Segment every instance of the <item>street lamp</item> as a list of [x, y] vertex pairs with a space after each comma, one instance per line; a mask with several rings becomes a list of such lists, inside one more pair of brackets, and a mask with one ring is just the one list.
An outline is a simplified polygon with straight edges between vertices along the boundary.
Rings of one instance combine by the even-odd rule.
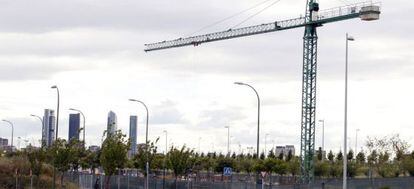
[[55, 140], [59, 139], [58, 138], [58, 133], [59, 117], [59, 110], [60, 100], [59, 87], [58, 89], [57, 85], [55, 85], [50, 88], [55, 89], [56, 89], [57, 93], [57, 114], [56, 121], [55, 136]]
[[12, 122], [4, 119], [2, 121], [9, 123], [9, 125], [10, 125], [12, 129], [11, 136], [11, 148], [13, 152], [13, 140], [14, 130], [14, 126]]
[[357, 150], [358, 144], [357, 146], [358, 137], [358, 133], [360, 130], [361, 129], [356, 129], [356, 133], [355, 142], [355, 155], [357, 155], [357, 151], [358, 149]]
[[198, 153], [201, 154], [201, 150], [200, 145], [202, 137], [199, 137], [198, 140]]
[[141, 104], [145, 107], [146, 111], [146, 139], [145, 137], [146, 145], [146, 151], [147, 155], [146, 162], [146, 187], [144, 188], [148, 189], [149, 187], [148, 188], [149, 182], [149, 170], [148, 153], [148, 125], [149, 115], [147, 106], [141, 101], [134, 99], [129, 99], [129, 101], [134, 102], [140, 103]]
[[32, 114], [30, 116], [38, 118], [41, 122], [42, 126], [41, 128], [42, 130], [42, 134], [41, 147], [42, 147], [44, 143], [44, 138], [43, 140], [44, 132], [43, 134], [44, 131], [43, 126], [44, 128], [44, 123], [42, 118], [39, 116]]
[[230, 156], [229, 146], [230, 144], [230, 127], [228, 126], [223, 127], [226, 128], [227, 128], [227, 133], [228, 135], [227, 139], [228, 137], [227, 144], [227, 155]]
[[[55, 140], [59, 139], [58, 138], [58, 133], [59, 117], [59, 110], [60, 100], [59, 87], [58, 89], [57, 85], [54, 85], [50, 88], [55, 89], [56, 89], [57, 93], [57, 115], [56, 119], [55, 136]], [[53, 179], [52, 188], [55, 189], [56, 172], [55, 167], [54, 165], [53, 174]]]
[[[318, 121], [322, 123], [322, 154], [323, 154], [325, 149], [324, 146], [324, 133], [325, 135], [324, 131], [324, 127], [325, 121], [324, 120], [320, 120]], [[323, 157], [322, 161], [324, 159]]]
[[260, 130], [260, 98], [258, 94], [258, 93], [255, 88], [248, 84], [240, 82], [234, 82], [234, 84], [238, 85], [242, 85], [250, 87], [255, 93], [257, 97], [258, 103], [258, 108], [257, 125], [257, 146], [256, 153], [258, 159], [259, 157], [259, 146]]
[[166, 170], [166, 161], [168, 149], [168, 132], [165, 130], [162, 132], [165, 133], [165, 149], [164, 162], [164, 166], [163, 181], [163, 189], [165, 188], [165, 184]]
[[265, 135], [265, 157], [267, 154], [267, 136], [271, 135], [267, 133]]
[[82, 111], [78, 110], [79, 109], [70, 108], [69, 110], [78, 112], [82, 115], [83, 121], [83, 142], [85, 144], [83, 144], [85, 148], [86, 143], [85, 136], [85, 123], [86, 119]]
[[343, 189], [347, 189], [347, 113], [348, 95], [348, 42], [350, 41], [354, 41], [355, 39], [351, 36], [348, 35], [348, 33], [346, 33], [346, 47], [345, 66], [345, 98], [344, 117], [344, 149], [343, 168]]

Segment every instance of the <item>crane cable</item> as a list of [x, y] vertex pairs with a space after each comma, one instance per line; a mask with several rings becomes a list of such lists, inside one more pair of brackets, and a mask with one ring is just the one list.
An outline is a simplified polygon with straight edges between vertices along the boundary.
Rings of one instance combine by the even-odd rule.
[[[187, 35], [187, 36], [191, 36], [210, 27], [214, 26], [223, 22], [230, 19], [235, 17], [246, 12], [255, 8], [261, 5], [270, 1], [274, 1], [272, 0], [267, 0], [263, 1], [247, 9], [241, 11], [237, 13], [227, 17], [223, 19], [208, 25], [203, 27], [198, 30]], [[279, 1], [281, 0], [277, 0]]]
[[281, 1], [282, 0], [278, 0], [265, 7], [256, 13], [250, 16], [241, 22], [232, 27], [232, 29], [237, 27], [246, 22], [252, 18], [263, 12], [277, 3]]

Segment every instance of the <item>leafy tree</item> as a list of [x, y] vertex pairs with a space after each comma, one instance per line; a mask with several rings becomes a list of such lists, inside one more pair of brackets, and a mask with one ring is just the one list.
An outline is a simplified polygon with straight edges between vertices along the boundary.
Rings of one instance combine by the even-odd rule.
[[284, 159], [284, 155], [283, 150], [278, 156], [279, 161], [280, 160], [283, 160]]
[[265, 153], [263, 152], [261, 153], [260, 154], [260, 159], [263, 160], [266, 158], [265, 155]]
[[175, 177], [176, 181], [179, 175], [183, 175], [189, 171], [191, 167], [191, 157], [193, 153], [193, 151], [188, 148], [187, 149], [184, 145], [181, 149], [177, 149], [173, 145], [167, 155], [167, 164], [170, 169], [172, 169]]
[[337, 155], [336, 157], [336, 161], [339, 162], [343, 160], [343, 155], [341, 150]]
[[299, 174], [300, 170], [300, 163], [299, 158], [295, 157], [291, 159], [288, 163], [288, 172], [293, 176], [295, 176]]
[[236, 159], [236, 155], [234, 151], [231, 156], [231, 158]]
[[272, 170], [273, 172], [282, 176], [286, 174], [287, 174], [287, 173], [289, 169], [288, 165], [285, 161], [278, 159], [276, 159], [274, 160], [276, 165], [272, 168]]
[[91, 152], [93, 151], [87, 150], [85, 151], [85, 155], [82, 157], [80, 163], [82, 168], [86, 169], [90, 169], [91, 173], [94, 174], [95, 174], [95, 169], [99, 167], [100, 167], [100, 159], [101, 149], [96, 152]]
[[253, 170], [257, 173], [261, 172], [266, 170], [266, 168], [264, 164], [264, 160], [258, 159], [260, 160], [256, 161], [253, 167]]
[[362, 151], [361, 151], [357, 154], [356, 158], [356, 162], [360, 164], [364, 164], [366, 160], [365, 155], [366, 154]]
[[238, 165], [240, 166], [240, 170], [245, 172], [249, 174], [249, 176], [251, 172], [252, 173], [254, 169], [253, 169], [255, 162], [253, 159], [245, 158], [240, 160], [239, 159]]
[[334, 155], [332, 151], [329, 151], [328, 156], [328, 160], [331, 162], [335, 161], [334, 160]]
[[219, 158], [217, 161], [217, 162], [214, 168], [215, 172], [222, 173], [223, 173], [224, 166], [225, 167], [230, 167], [234, 168], [235, 163], [234, 159], [230, 158]]
[[130, 141], [126, 139], [126, 135], [122, 135], [121, 131], [116, 131], [115, 133], [107, 136], [102, 145], [102, 149], [100, 157], [100, 161], [106, 176], [105, 179], [105, 189], [109, 189], [110, 188], [109, 184], [111, 176], [115, 174], [118, 169], [123, 169], [125, 166], [128, 160], [127, 154], [130, 146]]
[[404, 170], [406, 170], [409, 174], [410, 176], [414, 176], [414, 158], [410, 156], [405, 158], [404, 157], [403, 164], [402, 163]]
[[320, 146], [317, 152], [317, 159], [320, 161], [324, 160], [323, 159], [323, 154], [322, 149]]
[[268, 154], [268, 158], [276, 158], [276, 156], [273, 150], [270, 150]]
[[[133, 157], [133, 163], [135, 168], [139, 169], [146, 173], [146, 164], [148, 160], [150, 170], [153, 169], [159, 168], [160, 166], [160, 162], [158, 162], [154, 164], [154, 161], [156, 157], [157, 152], [157, 148], [156, 144], [158, 143], [159, 139], [158, 137], [155, 141], [148, 141], [148, 144], [143, 146], [139, 146], [137, 154]], [[148, 151], [147, 149], [148, 147]]]
[[47, 155], [46, 153], [46, 149], [45, 148], [35, 149], [31, 147], [29, 147], [27, 153], [28, 158], [30, 165], [30, 169], [32, 170], [32, 174], [36, 176], [37, 181], [36, 184], [38, 188], [39, 186], [39, 182], [40, 176], [42, 169], [44, 163], [45, 163]]
[[71, 154], [70, 148], [65, 139], [58, 139], [53, 142], [49, 152], [51, 157], [53, 158], [53, 164], [56, 169], [61, 173], [60, 184], [62, 188], [63, 186], [63, 180], [65, 172], [69, 170], [70, 168], [70, 162], [72, 162], [72, 159], [75, 158], [73, 154]]
[[293, 153], [292, 150], [289, 150], [286, 160], [286, 161], [290, 161], [293, 157]]
[[328, 162], [324, 161], [318, 161], [317, 163], [316, 161], [315, 168], [315, 173], [314, 171], [315, 176], [321, 177], [325, 177], [329, 175], [330, 164]]
[[353, 150], [350, 150], [347, 155], [347, 160], [350, 161], [354, 159], [354, 154]]

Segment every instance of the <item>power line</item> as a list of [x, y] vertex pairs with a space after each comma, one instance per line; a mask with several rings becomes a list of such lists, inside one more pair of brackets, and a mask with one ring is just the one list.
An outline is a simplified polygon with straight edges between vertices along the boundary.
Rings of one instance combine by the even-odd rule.
[[267, 0], [263, 1], [247, 9], [241, 11], [237, 13], [227, 17], [223, 19], [213, 23], [205, 26], [194, 32], [187, 35], [188, 36], [189, 36], [204, 30], [210, 27], [214, 26], [223, 22], [230, 19], [235, 17], [246, 12], [255, 8], [267, 2], [271, 1], [273, 0]]
[[250, 16], [241, 22], [232, 27], [233, 28], [235, 28], [246, 22], [252, 18], [256, 16], [266, 10], [271, 7], [277, 3], [281, 1], [282, 0], [278, 0], [274, 2], [262, 9], [258, 12]]

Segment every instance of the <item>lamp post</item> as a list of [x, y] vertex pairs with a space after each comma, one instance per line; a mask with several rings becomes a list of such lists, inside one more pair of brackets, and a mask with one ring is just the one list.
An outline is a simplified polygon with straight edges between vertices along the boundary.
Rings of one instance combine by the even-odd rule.
[[41, 129], [42, 127], [42, 136], [41, 145], [40, 146], [42, 147], [44, 143], [43, 134], [44, 134], [43, 131], [44, 133], [43, 129], [44, 125], [43, 119], [39, 116], [32, 114], [30, 116], [38, 118], [41, 122], [42, 126]]
[[[322, 123], [322, 153], [323, 153], [325, 149], [324, 146], [324, 137], [325, 133], [324, 132], [324, 127], [325, 121], [324, 120], [320, 120], [318, 121]], [[322, 160], [323, 162], [324, 157]]]
[[348, 42], [350, 41], [354, 41], [354, 38], [346, 33], [346, 47], [345, 66], [345, 98], [344, 117], [344, 149], [343, 168], [343, 189], [347, 189], [347, 115], [348, 95]]
[[59, 110], [60, 102], [60, 98], [59, 87], [58, 89], [57, 85], [55, 85], [50, 88], [55, 89], [56, 89], [57, 93], [57, 114], [56, 121], [55, 136], [55, 140], [59, 139], [58, 138], [58, 134], [59, 118]]
[[[56, 119], [55, 136], [55, 140], [59, 139], [58, 138], [58, 133], [59, 117], [59, 112], [60, 98], [59, 87], [58, 89], [57, 85], [54, 85], [50, 88], [55, 89], [56, 89], [57, 93], [57, 115]], [[55, 167], [54, 165], [53, 172], [53, 179], [52, 188], [55, 189], [56, 173]]]
[[70, 108], [69, 110], [78, 112], [82, 115], [83, 121], [83, 143], [84, 147], [86, 146], [85, 133], [85, 124], [86, 120], [85, 116], [82, 111], [78, 110], [79, 109]]
[[198, 152], [201, 156], [201, 150], [200, 145], [202, 137], [199, 137], [198, 140]]
[[162, 132], [165, 133], [165, 149], [164, 162], [164, 166], [163, 181], [163, 189], [165, 188], [165, 184], [166, 170], [166, 161], [168, 149], [168, 132], [165, 130]]
[[146, 183], [145, 188], [147, 189], [149, 188], [148, 184], [149, 186], [149, 170], [148, 153], [148, 125], [149, 115], [147, 106], [141, 101], [134, 99], [129, 99], [129, 101], [134, 102], [140, 103], [141, 104], [145, 107], [146, 111], [146, 135], [145, 139], [146, 143], [146, 151], [147, 155], [146, 162]]
[[267, 132], [265, 135], [265, 157], [267, 154], [267, 136], [269, 136], [269, 135]]
[[259, 146], [260, 130], [260, 98], [258, 93], [255, 88], [248, 84], [240, 82], [234, 82], [234, 84], [238, 85], [242, 85], [250, 87], [255, 93], [257, 97], [258, 108], [257, 123], [257, 146], [256, 153], [258, 160], [259, 158]]
[[356, 129], [355, 143], [355, 155], [357, 155], [357, 151], [358, 149], [357, 150], [358, 146], [357, 144], [358, 140], [358, 133], [360, 130], [361, 129]]
[[2, 121], [6, 122], [10, 125], [12, 129], [11, 136], [11, 148], [13, 152], [13, 139], [14, 135], [13, 137], [14, 133], [14, 126], [12, 122], [4, 119]]
[[228, 126], [223, 127], [226, 128], [227, 128], [227, 135], [228, 133], [227, 142], [227, 155], [230, 156], [229, 146], [230, 144], [230, 127]]

